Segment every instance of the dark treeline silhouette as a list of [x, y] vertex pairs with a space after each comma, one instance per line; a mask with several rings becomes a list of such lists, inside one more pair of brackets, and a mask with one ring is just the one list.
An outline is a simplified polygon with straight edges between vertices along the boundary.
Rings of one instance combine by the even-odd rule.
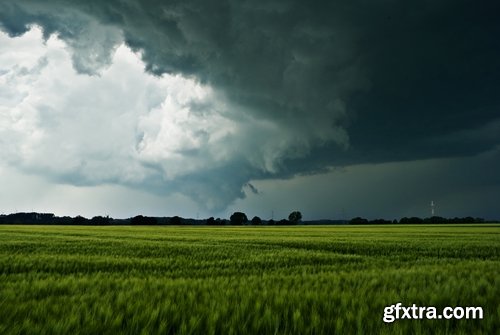
[[198, 225], [221, 226], [230, 225], [241, 226], [245, 225], [252, 226], [264, 225], [269, 226], [298, 225], [379, 225], [402, 224], [449, 224], [472, 223], [484, 223], [485, 219], [472, 217], [452, 218], [446, 218], [435, 216], [427, 218], [411, 217], [404, 217], [399, 220], [390, 220], [382, 219], [370, 220], [360, 217], [356, 217], [349, 220], [322, 220], [302, 221], [302, 214], [298, 211], [292, 211], [287, 219], [275, 220], [264, 220], [255, 215], [250, 221], [244, 212], [234, 212], [229, 219], [224, 219], [211, 217], [207, 219], [201, 219], [183, 218], [178, 216], [168, 217], [154, 217], [139, 215], [126, 219], [114, 219], [108, 216], [95, 216], [89, 219], [81, 216], [71, 217], [67, 216], [59, 217], [51, 213], [37, 213], [35, 212], [0, 215], [0, 224], [22, 224], [55, 225], [147, 225], [182, 225], [193, 226]]
[[98, 225], [125, 224], [124, 220], [117, 220], [113, 219], [108, 216], [105, 217], [101, 216], [96, 216], [90, 219], [81, 216], [71, 217], [67, 216], [59, 217], [51, 213], [42, 213], [30, 212], [26, 213], [22, 212], [8, 215], [0, 215], [0, 224], [20, 224], [61, 225]]
[[158, 224], [158, 220], [154, 217], [150, 217], [139, 215], [130, 219], [130, 223], [133, 225], [154, 225]]
[[359, 217], [354, 218], [349, 221], [349, 225], [355, 225], [378, 224], [447, 224], [470, 223], [483, 223], [486, 221], [482, 218], [464, 217], [460, 218], [456, 217], [454, 218], [447, 218], [436, 216], [427, 218], [411, 217], [404, 217], [399, 220], [391, 220], [393, 221], [383, 219], [369, 220]]
[[248, 219], [245, 213], [239, 212], [234, 212], [230, 217], [230, 223], [233, 225], [241, 225], [246, 224], [248, 223]]

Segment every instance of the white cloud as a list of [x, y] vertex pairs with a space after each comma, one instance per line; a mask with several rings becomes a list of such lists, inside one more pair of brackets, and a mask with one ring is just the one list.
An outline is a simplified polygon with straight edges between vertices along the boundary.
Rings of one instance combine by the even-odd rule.
[[92, 66], [98, 75], [81, 74], [81, 66], [75, 66], [74, 45], [69, 46], [54, 34], [44, 41], [42, 30], [35, 26], [22, 36], [13, 38], [0, 32], [0, 158], [3, 163], [25, 172], [47, 177], [55, 182], [76, 185], [96, 185], [108, 183], [147, 189], [152, 192], [168, 194], [178, 192], [189, 196], [211, 209], [221, 209], [236, 198], [245, 195], [241, 191], [244, 184], [255, 175], [279, 173], [286, 158], [305, 157], [315, 141], [324, 142], [343, 135], [341, 131], [331, 132], [330, 125], [319, 127], [302, 122], [303, 129], [297, 129], [292, 121], [289, 125], [256, 118], [247, 110], [229, 103], [222, 93], [191, 79], [176, 75], [154, 76], [146, 72], [140, 54], [135, 53], [123, 44], [116, 48], [107, 67], [100, 61]]
[[[112, 64], [97, 76], [90, 76], [77, 73], [74, 68], [66, 45], [54, 35], [44, 43], [41, 30], [35, 27], [23, 36], [12, 39], [4, 34], [0, 34], [0, 58], [2, 103], [0, 107], [1, 152], [2, 160], [20, 167], [25, 170], [46, 173], [57, 179], [74, 178], [73, 182], [87, 184], [106, 182], [139, 183], [155, 172], [143, 163], [162, 165], [164, 178], [168, 180], [204, 167], [207, 161], [199, 162], [182, 153], [208, 146], [216, 146], [231, 129], [232, 122], [215, 109], [218, 103], [212, 91], [190, 79], [166, 75], [157, 78], [144, 72], [144, 66], [138, 55], [122, 44], [115, 52]], [[189, 107], [194, 104], [204, 104], [211, 107], [203, 116], [192, 113]], [[222, 158], [215, 155], [213, 161]]]

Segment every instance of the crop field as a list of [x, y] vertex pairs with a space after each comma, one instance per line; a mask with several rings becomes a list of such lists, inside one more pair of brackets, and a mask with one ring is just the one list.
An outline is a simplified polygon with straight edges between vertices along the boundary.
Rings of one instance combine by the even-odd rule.
[[[474, 225], [362, 226], [227, 227], [117, 226], [99, 227], [77, 226], [0, 226], [0, 334], [333, 334], [430, 334], [494, 334], [500, 329], [500, 225]], [[482, 306], [484, 319], [425, 320], [405, 319], [389, 323], [383, 322], [384, 308], [399, 302], [404, 306]]]

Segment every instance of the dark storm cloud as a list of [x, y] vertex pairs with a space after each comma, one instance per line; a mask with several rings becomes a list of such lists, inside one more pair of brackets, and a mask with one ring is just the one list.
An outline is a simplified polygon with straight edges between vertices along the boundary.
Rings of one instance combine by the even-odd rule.
[[52, 34], [56, 34], [75, 50], [73, 57], [73, 64], [80, 73], [93, 74], [102, 67], [110, 64], [112, 54], [121, 38], [119, 28], [100, 29], [91, 15], [76, 11], [68, 5], [43, 4], [36, 1], [30, 2], [16, 2], [12, 3], [8, 1], [0, 4], [0, 27], [12, 36], [20, 36], [29, 30], [31, 24], [39, 24], [43, 29], [44, 38], [48, 39]]
[[[296, 135], [298, 142], [285, 150], [277, 169], [270, 171], [257, 170], [241, 156], [223, 167], [178, 179], [179, 186], [196, 199], [225, 193], [220, 206], [234, 198], [243, 196], [242, 188], [250, 179], [283, 176], [320, 171], [330, 165], [422, 159], [436, 157], [472, 155], [492, 149], [500, 143], [499, 123], [500, 91], [499, 2], [447, 1], [221, 1], [53, 1], [7, 0], [0, 4], [0, 23], [3, 29], [13, 36], [21, 35], [33, 23], [40, 25], [47, 36], [55, 32], [74, 49], [74, 66], [82, 73], [95, 73], [108, 64], [113, 50], [122, 38], [133, 49], [141, 52], [147, 71], [156, 74], [177, 73], [194, 78], [223, 92], [235, 108], [245, 111], [249, 117], [274, 123]], [[195, 186], [207, 184], [202, 190], [211, 190], [208, 195]], [[278, 133], [269, 142], [281, 141]], [[199, 112], [204, 106], [195, 106]]]

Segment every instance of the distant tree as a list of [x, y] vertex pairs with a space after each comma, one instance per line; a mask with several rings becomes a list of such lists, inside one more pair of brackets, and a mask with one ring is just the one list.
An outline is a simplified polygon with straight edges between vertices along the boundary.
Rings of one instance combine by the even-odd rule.
[[136, 225], [155, 225], [158, 223], [156, 218], [152, 217], [142, 216], [143, 215], [138, 215], [131, 219], [131, 224]]
[[79, 215], [74, 218], [73, 217], [72, 223], [76, 225], [82, 225], [87, 224], [89, 220], [86, 218]]
[[262, 219], [261, 221], [260, 217], [256, 216], [254, 216], [251, 221], [251, 224], [254, 225], [261, 225], [262, 223]]
[[52, 220], [46, 222], [55, 224], [68, 225], [74, 224], [74, 220], [73, 218], [68, 216], [58, 217], [54, 216]]
[[234, 212], [230, 217], [230, 221], [232, 225], [242, 225], [247, 223], [248, 221], [248, 219], [245, 213], [239, 212]]
[[142, 215], [138, 215], [136, 216], [132, 218], [131, 217], [130, 223], [134, 225], [138, 225], [143, 224], [142, 222], [144, 217]]
[[290, 213], [288, 219], [291, 222], [289, 223], [295, 224], [299, 223], [302, 219], [302, 215], [300, 211], [294, 211]]
[[270, 225], [275, 225], [276, 224], [274, 220], [273, 219], [269, 219], [271, 220], [268, 220], [267, 224]]
[[435, 224], [442, 223], [448, 223], [448, 220], [445, 218], [437, 216], [433, 216], [429, 218], [427, 218], [424, 220], [422, 220], [422, 222]]
[[110, 223], [112, 219], [110, 219], [107, 215], [106, 217], [100, 216], [94, 216], [90, 221], [91, 224], [96, 225], [105, 225]]
[[281, 220], [277, 222], [276, 221], [276, 225], [289, 225], [290, 223], [291, 222], [285, 219], [283, 219]]
[[207, 225], [215, 225], [216, 223], [216, 222], [214, 218], [215, 217], [211, 217], [207, 219], [206, 222]]
[[418, 217], [411, 217], [410, 219], [410, 223], [416, 224], [420, 224], [424, 223], [424, 220], [422, 218]]
[[364, 218], [358, 217], [354, 217], [356, 218], [352, 218], [349, 222], [349, 224], [354, 225], [359, 225], [368, 224], [368, 220]]
[[181, 225], [183, 222], [182, 218], [179, 217], [179, 216], [175, 216], [171, 218], [170, 217], [169, 224], [174, 225]]
[[388, 224], [392, 224], [392, 222], [388, 220], [382, 219], [374, 219], [369, 222], [370, 224], [383, 225]]
[[419, 224], [424, 223], [424, 220], [418, 217], [413, 217], [407, 218], [409, 217], [404, 217], [400, 219], [399, 223], [402, 224]]

